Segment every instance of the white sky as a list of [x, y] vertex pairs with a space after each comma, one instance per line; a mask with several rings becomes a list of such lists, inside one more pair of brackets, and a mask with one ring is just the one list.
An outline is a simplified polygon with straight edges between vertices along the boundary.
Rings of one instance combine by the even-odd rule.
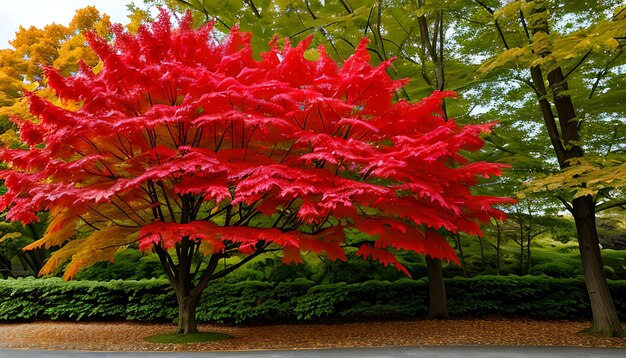
[[[0, 49], [12, 48], [8, 42], [13, 39], [20, 25], [26, 28], [33, 26], [41, 28], [50, 23], [55, 23], [67, 26], [73, 17], [76, 10], [91, 5], [96, 7], [101, 13], [105, 13], [110, 16], [113, 23], [120, 23], [125, 24], [128, 22], [126, 5], [133, 1], [131, 0], [0, 0]], [[138, 4], [142, 1], [134, 1]]]

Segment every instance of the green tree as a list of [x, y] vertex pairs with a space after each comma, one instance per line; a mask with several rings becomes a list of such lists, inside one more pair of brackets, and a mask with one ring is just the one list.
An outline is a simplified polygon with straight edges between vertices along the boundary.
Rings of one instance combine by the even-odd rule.
[[[598, 241], [595, 216], [598, 210], [624, 203], [624, 197], [611, 197], [624, 182], [624, 111], [623, 100], [626, 90], [624, 83], [614, 79], [620, 75], [619, 66], [624, 64], [623, 48], [626, 32], [625, 7], [614, 1], [584, 2], [564, 1], [511, 1], [502, 6], [496, 2], [475, 0], [476, 4], [483, 12], [473, 11], [472, 23], [468, 22], [459, 34], [459, 43], [468, 45], [461, 52], [469, 56], [473, 44], [481, 43], [481, 54], [490, 58], [482, 63], [479, 73], [483, 76], [480, 80], [493, 84], [497, 82], [508, 84], [509, 89], [500, 89], [517, 100], [508, 103], [509, 107], [519, 105], [524, 111], [516, 111], [526, 132], [532, 135], [549, 137], [554, 160], [545, 162], [549, 175], [542, 176], [531, 185], [531, 191], [547, 190], [555, 194], [575, 219], [584, 274], [593, 313], [592, 330], [611, 336], [624, 336], [606, 281]], [[493, 30], [489, 33], [476, 33], [476, 29], [485, 30], [485, 24], [490, 24]], [[538, 111], [529, 111], [526, 106], [533, 101]]]

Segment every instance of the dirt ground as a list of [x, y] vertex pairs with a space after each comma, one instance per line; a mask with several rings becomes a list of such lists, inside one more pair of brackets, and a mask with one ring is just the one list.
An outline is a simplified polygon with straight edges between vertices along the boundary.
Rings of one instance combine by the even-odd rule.
[[578, 332], [588, 326], [589, 322], [517, 320], [452, 319], [448, 320], [430, 320], [333, 324], [243, 326], [235, 327], [208, 325], [200, 325], [200, 331], [220, 332], [232, 335], [234, 339], [216, 342], [181, 344], [159, 344], [144, 342], [144, 338], [154, 334], [171, 332], [176, 328], [172, 325], [123, 322], [43, 322], [12, 324], [0, 324], [0, 348], [78, 350], [111, 351], [199, 351], [278, 349], [303, 349], [353, 347], [479, 345], [607, 347], [626, 348], [626, 339], [608, 338]]

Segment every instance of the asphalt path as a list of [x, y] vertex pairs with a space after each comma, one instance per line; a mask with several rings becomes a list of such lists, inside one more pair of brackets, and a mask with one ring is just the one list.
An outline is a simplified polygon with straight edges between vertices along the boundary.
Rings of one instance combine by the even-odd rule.
[[430, 358], [499, 358], [503, 357], [512, 358], [540, 357], [544, 358], [581, 358], [585, 357], [620, 358], [626, 357], [626, 349], [612, 348], [583, 348], [561, 347], [511, 347], [489, 346], [455, 346], [453, 347], [400, 347], [378, 348], [357, 348], [310, 350], [270, 350], [227, 352], [103, 352], [69, 351], [19, 350], [0, 350], [0, 358], [133, 358], [195, 358], [204, 357], [227, 358], [257, 358], [261, 357], [274, 358], [295, 358], [338, 357], [342, 358], [353, 357], [363, 358], [374, 357], [382, 358], [403, 357]]

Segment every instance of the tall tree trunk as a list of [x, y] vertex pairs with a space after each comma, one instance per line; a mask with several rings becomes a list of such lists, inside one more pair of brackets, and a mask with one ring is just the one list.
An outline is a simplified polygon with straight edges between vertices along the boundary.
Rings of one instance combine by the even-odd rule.
[[429, 302], [429, 312], [428, 316], [430, 319], [439, 318], [447, 318], [448, 314], [446, 294], [441, 260], [432, 258], [428, 254], [426, 258], [428, 274]]
[[520, 247], [520, 252], [519, 265], [520, 271], [519, 275], [522, 276], [524, 275], [523, 265], [524, 247], [524, 234], [523, 221], [523, 217], [520, 213], [519, 218], [519, 227], [520, 225], [519, 240], [518, 244]]
[[596, 226], [595, 213], [595, 204], [591, 196], [585, 196], [574, 199], [573, 204], [573, 213], [578, 235], [579, 246], [583, 267], [585, 281], [591, 305], [593, 319], [591, 331], [607, 336], [624, 337], [625, 333], [621, 326], [609, 289], [604, 270], [599, 244]]
[[497, 275], [500, 275], [500, 254], [501, 234], [501, 229], [498, 220], [495, 220], [497, 231], [497, 235], [496, 254], [496, 271]]
[[530, 274], [531, 262], [530, 263], [531, 255], [531, 242], [534, 237], [532, 233], [533, 229], [533, 214], [530, 201], [527, 202], [528, 218], [528, 223], [526, 231], [527, 240], [526, 245], [527, 248], [526, 251], [527, 260], [526, 265], [527, 266], [526, 270], [526, 274]]
[[[595, 202], [591, 196], [578, 197], [572, 201], [571, 211], [576, 225], [579, 246], [586, 285], [591, 304], [593, 320], [591, 330], [607, 336], [626, 336], [626, 332], [622, 329], [606, 279], [603, 262], [600, 252], [595, 217]], [[561, 68], [557, 67], [547, 75], [549, 83], [555, 93], [554, 102], [558, 114], [561, 133], [565, 147], [564, 156], [558, 158], [562, 169], [569, 167], [568, 159], [583, 157], [585, 153], [579, 143], [580, 135], [573, 104], [570, 96], [562, 93], [569, 89]]]
[[531, 242], [533, 237], [531, 236], [530, 231], [528, 233], [526, 249], [526, 257], [527, 255], [526, 266], [527, 266], [526, 271], [527, 274], [530, 274], [531, 264]]
[[[175, 293], [178, 305], [178, 325], [177, 334], [183, 334], [198, 333], [197, 323], [195, 318], [196, 308], [201, 294], [208, 283], [208, 280], [200, 280], [197, 286], [192, 283], [192, 276], [190, 271], [192, 255], [187, 254], [190, 250], [188, 238], [184, 238], [177, 248], [177, 252], [183, 253], [178, 256], [178, 264], [175, 265], [169, 254], [160, 244], [153, 246], [160, 260], [165, 273], [168, 280]], [[209, 274], [213, 272], [218, 259], [216, 255], [212, 255], [207, 268]]]
[[481, 236], [478, 236], [478, 240], [479, 240], [482, 264], [482, 270], [484, 270], [486, 265], [485, 258], [484, 249], [483, 245], [482, 238]]
[[193, 295], [189, 292], [183, 292], [186, 290], [175, 288], [178, 305], [178, 327], [177, 334], [185, 334], [198, 333], [196, 318], [196, 310], [199, 299], [199, 295]]
[[[426, 75], [425, 66], [422, 64], [422, 71], [424, 78], [429, 85], [434, 85], [434, 89], [440, 90], [444, 90], [445, 84], [444, 39], [445, 34], [444, 19], [444, 12], [442, 8], [436, 11], [432, 33], [425, 15], [418, 16], [417, 21], [419, 28], [423, 51], [425, 55], [429, 56], [435, 68], [434, 82]], [[426, 255], [429, 289], [429, 318], [447, 317], [448, 316], [445, 286], [441, 261], [437, 259], [433, 259]], [[446, 105], [444, 99], [442, 106], [444, 121], [448, 120]], [[419, 9], [425, 6], [425, 1], [421, 0], [416, 3]], [[463, 271], [465, 276], [465, 270], [463, 266]], [[459, 248], [460, 246], [460, 237], [459, 239]]]
[[524, 275], [524, 267], [523, 263], [524, 253], [524, 222], [523, 213], [518, 209], [520, 208], [516, 206], [517, 215], [519, 227], [519, 240], [516, 240], [513, 236], [512, 239], [520, 248], [519, 261], [519, 275], [522, 276]]

